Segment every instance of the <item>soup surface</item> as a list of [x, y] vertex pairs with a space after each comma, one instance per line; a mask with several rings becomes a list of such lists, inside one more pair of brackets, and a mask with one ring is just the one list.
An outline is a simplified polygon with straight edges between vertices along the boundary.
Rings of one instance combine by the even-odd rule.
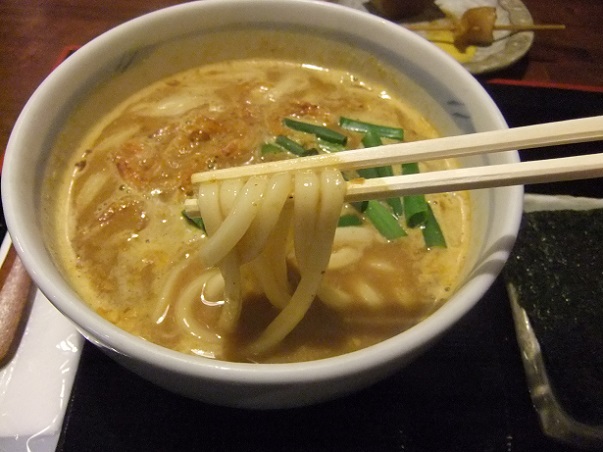
[[[261, 154], [262, 146], [283, 134], [307, 148], [317, 147], [316, 136], [285, 127], [283, 118], [293, 118], [342, 131], [337, 124], [341, 116], [404, 129], [406, 142], [438, 136], [436, 130], [416, 110], [379, 85], [343, 71], [275, 60], [235, 60], [190, 70], [160, 81], [131, 97], [100, 121], [81, 143], [62, 179], [57, 205], [67, 205], [67, 217], [55, 218], [60, 237], [59, 260], [82, 297], [96, 312], [128, 332], [173, 350], [233, 361], [289, 362], [319, 359], [363, 348], [408, 329], [438, 308], [454, 292], [462, 272], [470, 238], [470, 201], [467, 193], [459, 192], [426, 196], [444, 234], [447, 246], [426, 248], [420, 227], [408, 228], [400, 217], [408, 236], [386, 241], [370, 222], [337, 229], [332, 260], [322, 282], [337, 302], [316, 300], [299, 325], [271, 353], [260, 357], [245, 354], [246, 348], [279, 312], [263, 296], [254, 277], [244, 267], [244, 304], [236, 331], [226, 334], [215, 327], [222, 306], [219, 283], [213, 288], [196, 284], [206, 267], [197, 255], [208, 237], [182, 215], [184, 200], [197, 194], [189, 178], [196, 172], [290, 157], [288, 152]], [[422, 172], [456, 166], [454, 161], [420, 162]], [[362, 147], [362, 133], [343, 131], [348, 137], [347, 149]], [[201, 325], [211, 332], [212, 340], [197, 335], [191, 324]], [[291, 256], [290, 275], [292, 287], [296, 284], [295, 258]]]

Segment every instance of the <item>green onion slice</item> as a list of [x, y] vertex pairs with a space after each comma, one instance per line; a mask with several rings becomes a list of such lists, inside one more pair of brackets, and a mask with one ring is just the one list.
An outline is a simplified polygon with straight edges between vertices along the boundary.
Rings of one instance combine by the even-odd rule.
[[[404, 211], [406, 219], [406, 223], [409, 227], [414, 228], [424, 224], [427, 217], [428, 203], [423, 195], [409, 195], [403, 197], [403, 201]], [[419, 167], [417, 163], [414, 162], [402, 164], [402, 174], [415, 174], [419, 173]]]
[[322, 152], [327, 153], [332, 153], [344, 151], [346, 149], [345, 146], [337, 143], [330, 142], [326, 140], [319, 138], [317, 138], [317, 146]]
[[303, 157], [308, 156], [312, 156], [321, 154], [317, 148], [309, 148], [311, 149], [307, 149], [302, 155]]
[[363, 213], [365, 212], [368, 206], [368, 201], [358, 201], [360, 202], [355, 202], [351, 203], [352, 207], [354, 207], [358, 212]]
[[404, 133], [403, 129], [396, 127], [392, 127], [381, 125], [364, 122], [345, 117], [341, 117], [339, 121], [339, 126], [347, 130], [366, 133], [367, 132], [372, 131], [381, 137], [394, 139], [400, 141], [404, 139]]
[[358, 215], [352, 214], [345, 214], [347, 215], [342, 215], [339, 219], [338, 223], [338, 227], [358, 226], [362, 225], [362, 220]]
[[283, 135], [276, 136], [276, 144], [282, 147], [288, 151], [298, 156], [304, 156], [307, 152], [305, 148], [301, 145], [295, 141]]
[[261, 155], [272, 154], [276, 154], [285, 152], [286, 150], [282, 147], [272, 143], [264, 143], [261, 147], [260, 151]]
[[419, 226], [424, 225], [427, 219], [427, 213], [429, 209], [428, 203], [423, 195], [409, 195], [403, 197], [403, 207], [407, 225], [412, 228]]
[[376, 131], [372, 129], [368, 129], [364, 134], [362, 138], [362, 143], [366, 148], [379, 146], [383, 144], [380, 136]]
[[365, 179], [377, 178], [379, 176], [376, 168], [362, 168], [364, 169], [360, 169], [356, 170], [359, 176]]
[[422, 232], [426, 246], [429, 248], [437, 247], [448, 248], [442, 231], [433, 212], [432, 208], [428, 205], [427, 217], [423, 227]]
[[[361, 176], [366, 178], [377, 177], [385, 177], [394, 176], [392, 166], [382, 166], [384, 167], [379, 167], [369, 170], [361, 170], [358, 172]], [[381, 137], [373, 130], [369, 130], [363, 135], [362, 142], [365, 147], [373, 147], [382, 145]], [[389, 198], [385, 201], [389, 204], [393, 211], [397, 216], [401, 216], [404, 211], [403, 205], [401, 199], [399, 198]], [[363, 175], [364, 172], [367, 176]]]
[[418, 164], [419, 163], [413, 162], [409, 163], [403, 163], [402, 166], [402, 172], [404, 175], [411, 174], [416, 174], [420, 172]]
[[336, 131], [324, 126], [300, 121], [290, 118], [285, 118], [283, 121], [284, 125], [294, 130], [313, 134], [317, 137], [329, 142], [344, 145], [347, 143], [348, 137]]
[[380, 233], [388, 240], [394, 240], [406, 236], [406, 233], [399, 223], [398, 220], [386, 206], [380, 202], [375, 200], [372, 200], [367, 202], [367, 207], [364, 213], [366, 216]]
[[185, 210], [182, 210], [182, 215], [189, 224], [203, 231], [204, 232], [206, 232], [205, 228], [204, 223], [201, 217], [193, 217], [188, 214]]

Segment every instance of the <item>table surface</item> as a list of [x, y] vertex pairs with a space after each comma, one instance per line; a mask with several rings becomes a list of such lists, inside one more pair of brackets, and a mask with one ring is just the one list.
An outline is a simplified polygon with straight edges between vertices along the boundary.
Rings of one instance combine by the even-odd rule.
[[[205, 450], [226, 450], [237, 444], [239, 450], [254, 450], [276, 440], [268, 424], [280, 432], [276, 444], [292, 450], [305, 450], [317, 446], [331, 450], [370, 450], [380, 444], [382, 450], [469, 450], [562, 451], [567, 449], [541, 436], [525, 385], [503, 283], [499, 279], [482, 303], [432, 351], [404, 372], [352, 397], [299, 411], [266, 413], [251, 416], [239, 411], [205, 406], [173, 396], [146, 383], [122, 369], [92, 348], [85, 350], [80, 375], [74, 389], [75, 397], [68, 412], [69, 428], [65, 430], [59, 447], [60, 451], [90, 450], [90, 439], [99, 440], [97, 450], [163, 450], [180, 436], [180, 441], [191, 440], [190, 432], [213, 425], [202, 441], [198, 437], [191, 445], [203, 445]], [[601, 0], [523, 0], [537, 23], [565, 23], [567, 30], [537, 33], [529, 53], [512, 67], [478, 77], [490, 90], [511, 126], [603, 113], [603, 28], [599, 23], [603, 10]], [[5, 148], [12, 127], [29, 96], [57, 62], [66, 48], [81, 45], [114, 26], [142, 14], [177, 3], [172, 0], [130, 0], [108, 4], [97, 0], [1, 0], [0, 5], [0, 72], [3, 88], [0, 92], [0, 150]], [[546, 186], [545, 191], [602, 197], [601, 184]], [[114, 403], [122, 404], [120, 413], [141, 409], [155, 411], [145, 423], [115, 413]], [[528, 87], [529, 103], [517, 87], [488, 83], [495, 80], [528, 85], [562, 88], [542, 91]], [[468, 367], [454, 366], [444, 380], [438, 377], [442, 360], [469, 363]], [[416, 389], [425, 386], [427, 378], [433, 396], [427, 399]], [[237, 422], [241, 429], [234, 436], [224, 425]], [[357, 433], [345, 439], [337, 435], [338, 430]], [[167, 434], [164, 423], [169, 412], [171, 432]], [[385, 410], [397, 416], [379, 419]], [[582, 97], [591, 91], [601, 92], [593, 96]], [[433, 429], [439, 429], [439, 436], [433, 436]]]
[[[0, 6], [0, 78], [2, 85], [0, 92], [0, 150], [5, 148], [11, 130], [19, 113], [29, 97], [55, 64], [61, 50], [70, 45], [82, 45], [110, 28], [142, 14], [178, 3], [174, 0], [124, 0], [107, 3], [97, 0], [1, 0]], [[490, 74], [486, 77], [500, 77], [524, 81], [603, 87], [603, 28], [600, 21], [603, 14], [603, 3], [599, 0], [522, 0], [533, 16], [534, 23], [564, 23], [567, 28], [562, 31], [544, 31], [536, 33], [533, 46], [525, 57], [513, 66], [501, 72]]]

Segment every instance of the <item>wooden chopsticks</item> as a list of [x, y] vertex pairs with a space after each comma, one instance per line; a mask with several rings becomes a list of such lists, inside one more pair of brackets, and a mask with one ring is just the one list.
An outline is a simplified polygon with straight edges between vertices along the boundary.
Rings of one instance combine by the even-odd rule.
[[[336, 167], [343, 171], [412, 162], [473, 155], [599, 140], [603, 137], [603, 116], [594, 117], [440, 138], [414, 142], [400, 143], [314, 156], [230, 168], [193, 174], [191, 179], [194, 184], [236, 178], [244, 178], [249, 176], [327, 167]], [[599, 177], [603, 177], [603, 153], [566, 158], [456, 169], [417, 174], [370, 179], [349, 180], [346, 200], [351, 201], [384, 198], [416, 193], [430, 193], [508, 185], [515, 185]]]
[[353, 180], [348, 183], [346, 201], [351, 202], [373, 199], [380, 199], [415, 194], [425, 194], [503, 186], [531, 184], [603, 177], [603, 153], [588, 155], [545, 160], [437, 171], [408, 175], [369, 179], [363, 180], [357, 183]]

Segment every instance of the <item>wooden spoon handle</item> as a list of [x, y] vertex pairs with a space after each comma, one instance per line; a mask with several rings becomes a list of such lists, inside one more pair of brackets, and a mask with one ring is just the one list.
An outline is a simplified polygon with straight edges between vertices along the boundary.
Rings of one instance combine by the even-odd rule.
[[11, 245], [5, 260], [0, 269], [0, 362], [4, 359], [10, 350], [19, 326], [23, 312], [28, 300], [32, 282], [14, 248]]

